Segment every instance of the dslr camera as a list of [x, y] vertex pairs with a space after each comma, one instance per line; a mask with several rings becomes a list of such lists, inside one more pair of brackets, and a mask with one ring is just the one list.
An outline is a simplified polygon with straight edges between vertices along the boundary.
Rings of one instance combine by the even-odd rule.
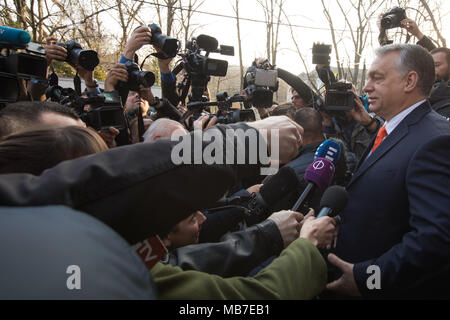
[[354, 93], [348, 90], [352, 88], [352, 83], [337, 82], [337, 81], [329, 66], [330, 61], [331, 45], [319, 44], [314, 43], [313, 48], [313, 63], [323, 65], [323, 68], [316, 68], [320, 79], [324, 84], [326, 89], [325, 102], [323, 108], [327, 111], [339, 111], [352, 110], [354, 107]]
[[172, 58], [176, 56], [179, 50], [179, 42], [177, 39], [163, 35], [160, 27], [156, 24], [149, 24], [148, 27], [152, 31], [152, 36], [150, 40], [150, 43], [158, 48], [166, 54], [168, 58]]
[[252, 66], [247, 69], [244, 81], [245, 87], [245, 91], [248, 97], [248, 102], [257, 108], [270, 108], [273, 103], [273, 93], [277, 91], [279, 83], [278, 80], [278, 73], [269, 63], [267, 59], [263, 64], [257, 65], [253, 62]]
[[406, 13], [404, 9], [398, 7], [394, 7], [388, 12], [383, 15], [381, 21], [381, 27], [385, 30], [400, 27], [401, 25], [401, 21], [405, 19], [406, 19]]
[[73, 65], [79, 65], [85, 69], [91, 71], [93, 71], [98, 64], [99, 64], [99, 60], [97, 52], [93, 50], [84, 50], [79, 43], [74, 40], [71, 40], [65, 43], [55, 42], [54, 44], [64, 47], [67, 51], [67, 57], [65, 61]]
[[128, 74], [128, 81], [129, 82], [125, 83], [121, 81], [117, 84], [117, 90], [124, 90], [139, 91], [140, 84], [147, 88], [152, 87], [155, 81], [155, 76], [152, 72], [148, 71], [142, 71], [136, 63], [128, 60], [125, 64]]

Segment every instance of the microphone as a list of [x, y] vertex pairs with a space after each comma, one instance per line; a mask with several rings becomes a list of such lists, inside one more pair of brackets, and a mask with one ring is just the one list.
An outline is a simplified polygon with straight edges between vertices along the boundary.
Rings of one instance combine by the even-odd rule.
[[31, 41], [31, 37], [29, 33], [23, 30], [2, 26], [0, 26], [0, 42], [3, 42], [15, 45], [24, 45], [30, 42]]
[[320, 203], [320, 207], [322, 208], [316, 218], [320, 218], [324, 216], [328, 216], [333, 217], [337, 215], [346, 207], [348, 200], [348, 194], [344, 187], [335, 185], [326, 189], [321, 199]]
[[307, 198], [311, 195], [317, 186], [322, 192], [330, 185], [334, 174], [335, 168], [332, 161], [325, 158], [317, 158], [305, 171], [304, 178], [308, 183], [306, 187], [294, 205], [291, 210], [296, 212], [300, 206], [303, 205]]
[[251, 199], [248, 206], [251, 212], [262, 218], [266, 218], [270, 213], [270, 208], [274, 205], [287, 194], [296, 189], [299, 181], [295, 172], [291, 167], [284, 166], [261, 187], [259, 193]]
[[314, 157], [314, 160], [318, 158], [325, 158], [333, 162], [333, 166], [334, 164], [336, 166], [341, 154], [340, 145], [339, 143], [331, 139], [327, 139], [329, 140], [326, 140], [318, 147]]

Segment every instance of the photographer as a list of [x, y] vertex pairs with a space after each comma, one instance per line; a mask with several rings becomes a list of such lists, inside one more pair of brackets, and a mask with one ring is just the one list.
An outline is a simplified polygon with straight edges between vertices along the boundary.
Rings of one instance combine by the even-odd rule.
[[[170, 64], [173, 58], [164, 59], [162, 56], [168, 56], [155, 45], [152, 45], [158, 53], [158, 64], [160, 69], [162, 93], [164, 99], [160, 101], [154, 98], [150, 88], [143, 88], [142, 86], [140, 91], [130, 91], [127, 98], [127, 102], [124, 109], [129, 110], [133, 108], [133, 100], [141, 100], [140, 105], [142, 109], [143, 117], [150, 118], [148, 113], [150, 105], [155, 107], [157, 114], [152, 120], [162, 117], [168, 117], [174, 120], [179, 121], [181, 118], [181, 114], [176, 108], [180, 99], [176, 93], [176, 78], [170, 70]], [[152, 32], [150, 28], [145, 26], [141, 26], [134, 30], [126, 44], [124, 52], [120, 60], [121, 65], [129, 62], [136, 62], [136, 52], [145, 45], [152, 44]]]
[[[432, 91], [430, 92], [429, 100], [433, 109], [446, 118], [450, 118], [450, 82], [449, 84], [450, 76], [450, 49], [446, 48], [437, 48], [431, 40], [423, 34], [414, 20], [407, 18], [405, 13], [404, 19], [401, 20], [399, 27], [404, 28], [410, 34], [416, 37], [418, 40], [417, 44], [431, 52], [435, 65], [435, 69], [436, 81]], [[380, 31], [380, 38], [386, 38], [385, 30], [382, 28], [381, 20], [385, 14], [381, 14], [378, 23]], [[380, 40], [380, 44], [391, 43], [393, 41], [386, 41], [384, 43]]]
[[[59, 45], [54, 43], [58, 41], [57, 37], [52, 36], [46, 38], [46, 45], [44, 46], [45, 52], [45, 56], [47, 61], [48, 69], [54, 60], [61, 61], [66, 61], [67, 57], [67, 49]], [[92, 92], [100, 94], [97, 82], [94, 78], [94, 70], [90, 71], [85, 69], [79, 65], [75, 65], [69, 62], [67, 63], [75, 69], [80, 78], [84, 80], [86, 88], [86, 92]], [[48, 87], [48, 82], [30, 81], [28, 85], [28, 89], [34, 101], [42, 101], [46, 100], [45, 91]]]

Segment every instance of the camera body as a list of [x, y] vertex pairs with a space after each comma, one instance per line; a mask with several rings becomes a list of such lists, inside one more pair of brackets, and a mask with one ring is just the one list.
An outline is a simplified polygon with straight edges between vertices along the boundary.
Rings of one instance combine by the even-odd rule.
[[123, 109], [119, 97], [114, 96], [109, 93], [104, 93], [101, 95], [95, 95], [87, 98], [77, 96], [76, 91], [70, 88], [63, 88], [57, 85], [49, 87], [46, 91], [47, 98], [73, 109], [74, 109], [81, 119], [88, 126], [96, 130], [108, 130], [111, 126], [121, 131], [128, 127], [123, 113]]
[[351, 83], [336, 82], [330, 85], [327, 89], [325, 100], [325, 109], [329, 111], [341, 111], [352, 110], [354, 107], [354, 94], [349, 90], [353, 87]]
[[64, 47], [67, 51], [67, 57], [65, 61], [73, 65], [79, 65], [85, 69], [92, 72], [99, 63], [99, 60], [97, 52], [93, 50], [84, 50], [79, 43], [74, 40], [71, 40], [65, 43], [55, 42], [54, 44]]
[[[184, 78], [180, 86], [182, 90], [180, 101], [184, 102], [190, 88], [191, 88], [191, 92], [189, 96], [189, 101], [192, 102], [204, 101], [203, 94], [206, 90], [211, 76], [224, 76], [227, 74], [228, 62], [224, 60], [214, 59], [209, 58], [209, 54], [213, 52], [216, 53], [233, 56], [234, 54], [234, 47], [230, 46], [218, 45], [218, 41], [213, 37], [205, 35], [199, 35], [186, 43], [186, 52], [182, 54], [179, 54], [182, 58], [181, 62], [176, 66], [173, 72], [177, 75], [183, 68], [185, 71]], [[202, 55], [202, 51], [206, 51], [206, 54]]]
[[25, 40], [20, 43], [14, 40], [12, 36], [8, 37], [12, 39], [8, 39], [3, 33], [3, 42], [0, 42], [0, 99], [0, 103], [5, 103], [16, 102], [20, 96], [19, 79], [20, 78], [28, 80], [32, 79], [39, 80], [45, 80], [47, 71], [47, 60], [41, 56], [17, 51], [20, 50], [28, 50], [28, 42], [31, 38], [27, 32], [22, 30], [12, 28], [2, 27], [0, 30], [5, 33], [4, 29], [13, 33], [20, 33], [20, 35], [28, 35]]
[[148, 71], [142, 71], [136, 63], [128, 60], [125, 64], [128, 74], [128, 82], [126, 83], [120, 81], [117, 85], [118, 88], [127, 90], [136, 91], [140, 91], [140, 84], [147, 88], [149, 88], [154, 85], [155, 80], [155, 76], [152, 72]]
[[248, 97], [248, 102], [252, 104], [255, 108], [270, 108], [273, 103], [273, 93], [277, 91], [279, 83], [278, 80], [278, 71], [273, 69], [268, 63], [268, 61], [262, 65], [257, 67], [255, 63], [250, 67], [248, 68], [245, 77], [245, 85], [246, 83], [245, 91]]
[[331, 49], [331, 45], [319, 44], [314, 43], [313, 48], [313, 63], [323, 65], [323, 68], [316, 68], [320, 79], [324, 83], [326, 90], [324, 106], [317, 106], [327, 111], [341, 111], [352, 110], [354, 107], [354, 93], [348, 90], [352, 89], [352, 83], [337, 82], [337, 81], [329, 66]]
[[406, 13], [404, 9], [398, 7], [394, 7], [388, 12], [383, 15], [381, 21], [381, 27], [386, 30], [389, 29], [396, 28], [401, 26], [401, 21], [405, 19], [406, 19]]
[[229, 124], [241, 122], [248, 122], [255, 121], [256, 117], [255, 113], [253, 109], [241, 109], [235, 110], [231, 109], [232, 103], [235, 102], [245, 102], [245, 97], [238, 94], [231, 97], [228, 96], [227, 92], [218, 92], [216, 95], [217, 102], [219, 103], [219, 110], [223, 114], [217, 115], [217, 123], [224, 124]]
[[163, 35], [160, 27], [156, 24], [150, 24], [147, 26], [151, 29], [152, 35], [150, 43], [158, 48], [166, 54], [170, 59], [176, 56], [179, 50], [179, 42], [176, 38], [170, 37]]
[[[185, 57], [186, 60], [184, 65], [186, 72], [206, 76], [220, 76], [218, 77], [226, 76], [228, 67], [228, 62], [224, 60], [212, 59], [208, 57], [210, 52], [214, 52], [226, 55], [234, 56], [234, 48], [229, 46], [223, 46], [222, 44], [218, 50], [218, 42], [215, 38], [205, 35], [200, 35], [187, 42], [186, 47], [188, 51], [187, 55]], [[207, 51], [206, 55], [200, 55], [201, 50]]]

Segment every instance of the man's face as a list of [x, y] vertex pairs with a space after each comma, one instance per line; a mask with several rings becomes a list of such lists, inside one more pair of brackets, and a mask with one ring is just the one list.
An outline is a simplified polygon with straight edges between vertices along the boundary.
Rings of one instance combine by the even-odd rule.
[[202, 225], [206, 218], [200, 211], [197, 211], [191, 215], [187, 218], [178, 223], [175, 231], [170, 232], [167, 237], [170, 241], [173, 249], [181, 247], [192, 244], [198, 243], [199, 239], [199, 233]]
[[307, 104], [299, 94], [294, 90], [292, 93], [293, 94], [291, 100], [291, 101], [296, 109], [298, 110], [299, 109], [307, 106]]
[[143, 114], [146, 114], [149, 108], [149, 105], [147, 100], [143, 99], [139, 93], [140, 92], [133, 91], [129, 91], [129, 93], [126, 101], [125, 108], [128, 112], [129, 111], [133, 110], [134, 111], [139, 107], [143, 108], [142, 109]]
[[406, 99], [406, 94], [404, 91], [404, 85], [405, 77], [401, 76], [397, 69], [397, 63], [399, 56], [399, 52], [391, 52], [384, 55], [377, 57], [369, 69], [366, 84], [363, 89], [368, 95], [368, 99], [370, 104], [369, 109], [388, 121], [399, 112], [398, 111], [403, 105]]
[[54, 126], [63, 126], [61, 127], [70, 126], [77, 126], [86, 127], [85, 123], [82, 120], [78, 119], [76, 120], [68, 116], [52, 112], [43, 112], [40, 118], [42, 124], [48, 125], [53, 127]]
[[446, 58], [446, 54], [443, 52], [439, 52], [432, 54], [432, 56], [434, 61], [436, 77], [436, 81], [449, 81], [450, 79], [450, 66], [449, 66]]

